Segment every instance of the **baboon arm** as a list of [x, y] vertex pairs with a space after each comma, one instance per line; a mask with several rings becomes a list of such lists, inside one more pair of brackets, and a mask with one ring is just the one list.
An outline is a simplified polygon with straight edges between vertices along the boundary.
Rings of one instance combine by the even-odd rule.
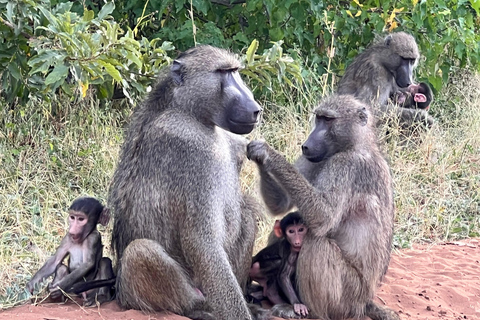
[[284, 266], [280, 274], [279, 284], [283, 292], [287, 297], [289, 301], [289, 303], [293, 305], [296, 304], [301, 303], [297, 296], [296, 291], [295, 293], [294, 287], [291, 281], [292, 276], [295, 271], [296, 259], [295, 260], [295, 265], [291, 265], [287, 261]]
[[[335, 226], [339, 224], [342, 214], [338, 213], [345, 207], [345, 199], [337, 196], [333, 204], [332, 198], [329, 194], [333, 191], [328, 190], [324, 191], [318, 190], [309, 183], [302, 174], [280, 154], [265, 143], [255, 141], [249, 144], [249, 157], [258, 163], [278, 181], [282, 184], [283, 188], [288, 192], [293, 202], [297, 207], [301, 213], [308, 227], [314, 230], [317, 236], [323, 236]], [[346, 191], [339, 194], [342, 195], [346, 194]], [[336, 172], [340, 176], [344, 174]]]
[[[207, 300], [208, 305], [215, 311], [215, 315], [220, 319], [233, 319], [232, 315], [239, 319], [250, 319], [249, 312], [241, 290], [236, 277], [232, 270], [227, 254], [224, 249], [224, 245], [221, 240], [223, 237], [221, 230], [211, 230], [201, 225], [197, 225], [192, 229], [187, 227], [183, 228], [190, 231], [181, 234], [181, 244], [188, 263], [193, 269], [193, 277], [195, 285], [203, 292]], [[213, 216], [209, 212], [207, 215]]]
[[98, 248], [101, 248], [101, 239], [99, 233], [92, 232], [84, 241], [82, 245], [82, 253], [84, 262], [78, 266], [58, 282], [56, 283], [52, 283], [52, 287], [58, 286], [63, 290], [67, 290], [75, 283], [81, 280], [85, 276], [93, 269], [96, 267], [97, 252]]
[[27, 286], [30, 292], [33, 292], [35, 285], [51, 275], [55, 272], [56, 268], [63, 260], [67, 255], [70, 248], [69, 243], [67, 236], [63, 238], [61, 243], [54, 255], [50, 257], [40, 269], [39, 269], [28, 283]]
[[270, 173], [262, 169], [262, 166], [259, 166], [260, 176], [261, 177], [260, 186], [263, 199], [266, 205], [270, 212], [274, 215], [279, 215], [284, 213], [290, 210], [293, 206], [289, 195], [286, 191], [275, 179]]

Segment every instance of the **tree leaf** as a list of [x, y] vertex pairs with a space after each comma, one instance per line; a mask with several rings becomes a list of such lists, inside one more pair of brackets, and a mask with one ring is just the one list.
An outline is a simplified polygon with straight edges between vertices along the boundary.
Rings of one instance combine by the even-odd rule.
[[258, 48], [259, 44], [258, 40], [254, 39], [247, 50], [246, 56], [247, 58], [247, 63], [250, 64], [251, 64], [254, 58], [254, 56]]
[[115, 8], [115, 6], [113, 2], [107, 2], [102, 8], [98, 14], [97, 19], [98, 20], [102, 20], [108, 15], [112, 13]]
[[45, 85], [47, 85], [47, 86], [67, 77], [68, 73], [69, 67], [64, 64], [62, 64], [55, 66], [55, 67], [51, 73], [46, 77], [45, 81]]
[[103, 66], [108, 74], [115, 80], [119, 82], [123, 81], [122, 80], [122, 78], [120, 72], [111, 64], [101, 60], [99, 60], [96, 62]]

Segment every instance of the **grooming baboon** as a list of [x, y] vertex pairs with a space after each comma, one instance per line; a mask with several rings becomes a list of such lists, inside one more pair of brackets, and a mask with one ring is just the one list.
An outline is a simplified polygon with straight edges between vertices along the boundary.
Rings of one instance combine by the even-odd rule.
[[413, 36], [403, 32], [397, 32], [387, 36], [381, 41], [376, 42], [357, 56], [354, 60], [346, 69], [344, 75], [339, 83], [337, 90], [338, 94], [350, 94], [363, 101], [374, 106], [374, 110], [377, 117], [381, 118], [385, 116], [395, 115], [400, 118], [400, 121], [409, 124], [416, 122], [425, 122], [430, 127], [433, 123], [433, 119], [425, 110], [405, 108], [394, 104], [388, 103], [389, 98], [395, 93], [407, 87], [413, 83], [413, 71], [417, 64], [419, 53], [418, 47]]
[[312, 316], [327, 320], [336, 320], [348, 318], [360, 318], [366, 314], [373, 319], [400, 319], [394, 311], [382, 308], [372, 302], [377, 287], [388, 268], [393, 230], [394, 209], [392, 183], [389, 167], [378, 147], [370, 110], [365, 104], [348, 95], [334, 95], [324, 100], [315, 111], [316, 119], [315, 127], [302, 147], [303, 154], [294, 166], [288, 163], [283, 156], [261, 141], [252, 141], [247, 148], [247, 156], [257, 162], [262, 178], [261, 190], [267, 205], [273, 214], [279, 214], [296, 205], [308, 228], [297, 263], [297, 278], [301, 300], [311, 311]]
[[251, 132], [256, 124], [260, 109], [251, 92], [242, 81], [238, 72], [240, 64], [232, 53], [209, 46], [200, 46], [189, 50], [179, 56], [170, 68], [161, 74], [159, 82], [143, 103], [133, 113], [109, 193], [109, 200], [115, 215], [112, 243], [116, 253], [118, 267], [117, 282], [117, 300], [122, 307], [149, 310], [166, 310], [193, 318], [210, 319], [252, 319], [242, 292], [246, 284], [256, 230], [255, 215], [258, 211], [256, 202], [242, 194], [239, 181], [239, 173], [246, 148], [246, 140], [238, 135]]
[[[63, 292], [70, 293], [83, 293], [86, 306], [111, 300], [111, 286], [103, 285], [101, 289], [84, 292], [90, 289], [73, 290], [72, 286], [86, 284], [85, 280], [104, 280], [114, 277], [111, 260], [103, 256], [103, 246], [101, 240], [101, 236], [96, 227], [97, 223], [107, 225], [110, 217], [108, 208], [104, 207], [98, 200], [92, 197], [82, 197], [73, 201], [69, 209], [69, 229], [67, 234], [62, 240], [54, 255], [48, 259], [27, 284], [26, 287], [29, 292], [33, 293], [38, 283], [53, 274], [54, 278], [48, 287], [51, 299], [63, 299]], [[68, 264], [62, 263], [66, 256], [69, 256]]]
[[412, 84], [404, 90], [396, 92], [393, 97], [393, 102], [398, 105], [404, 108], [415, 108], [422, 109], [428, 111], [433, 100], [433, 93], [430, 87], [427, 83], [422, 82], [418, 84]]

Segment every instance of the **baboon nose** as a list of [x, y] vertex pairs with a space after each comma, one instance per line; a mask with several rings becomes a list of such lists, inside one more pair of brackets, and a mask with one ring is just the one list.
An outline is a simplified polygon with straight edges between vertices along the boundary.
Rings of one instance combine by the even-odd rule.
[[304, 155], [308, 153], [308, 149], [309, 150], [307, 146], [303, 145], [302, 145], [301, 149], [302, 147], [302, 152]]
[[253, 114], [255, 119], [258, 119], [258, 117], [260, 113], [261, 110], [257, 110], [259, 111], [255, 111]]

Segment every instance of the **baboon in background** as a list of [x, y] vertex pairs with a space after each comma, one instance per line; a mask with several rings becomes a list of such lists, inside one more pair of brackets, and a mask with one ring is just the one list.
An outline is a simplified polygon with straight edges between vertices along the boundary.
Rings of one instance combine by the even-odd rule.
[[257, 163], [262, 177], [261, 191], [272, 214], [281, 214], [296, 205], [308, 228], [298, 259], [297, 274], [300, 298], [310, 310], [313, 317], [331, 320], [350, 318], [358, 319], [367, 314], [373, 319], [400, 319], [393, 310], [381, 307], [373, 303], [374, 294], [388, 268], [393, 231], [394, 211], [392, 180], [389, 167], [378, 147], [371, 114], [368, 106], [349, 95], [334, 95], [324, 100], [315, 111], [316, 119], [315, 127], [302, 147], [303, 154], [294, 166], [287, 162], [285, 158], [262, 141], [252, 141], [247, 148], [247, 156]]
[[384, 116], [394, 114], [399, 117], [401, 122], [409, 124], [416, 122], [426, 122], [429, 127], [433, 124], [433, 119], [425, 110], [405, 108], [387, 102], [391, 96], [403, 88], [406, 88], [413, 83], [413, 71], [417, 64], [419, 57], [419, 51], [415, 39], [409, 34], [402, 32], [397, 32], [387, 36], [381, 41], [375, 43], [358, 55], [350, 65], [346, 68], [345, 73], [338, 85], [337, 94], [350, 94], [368, 104], [373, 105], [376, 116], [380, 118]]
[[109, 202], [112, 207], [115, 219], [112, 242], [116, 255], [118, 269], [116, 286], [118, 303], [123, 307], [147, 310], [166, 310], [196, 319], [252, 319], [242, 293], [248, 277], [256, 229], [255, 216], [259, 211], [256, 202], [242, 194], [239, 181], [239, 173], [242, 162], [239, 150], [246, 152], [247, 140], [237, 135], [251, 132], [256, 125], [260, 108], [238, 74], [240, 63], [232, 53], [209, 46], [201, 46], [187, 50], [177, 58], [170, 67], [161, 74], [158, 83], [142, 104], [134, 110], [109, 192]]

